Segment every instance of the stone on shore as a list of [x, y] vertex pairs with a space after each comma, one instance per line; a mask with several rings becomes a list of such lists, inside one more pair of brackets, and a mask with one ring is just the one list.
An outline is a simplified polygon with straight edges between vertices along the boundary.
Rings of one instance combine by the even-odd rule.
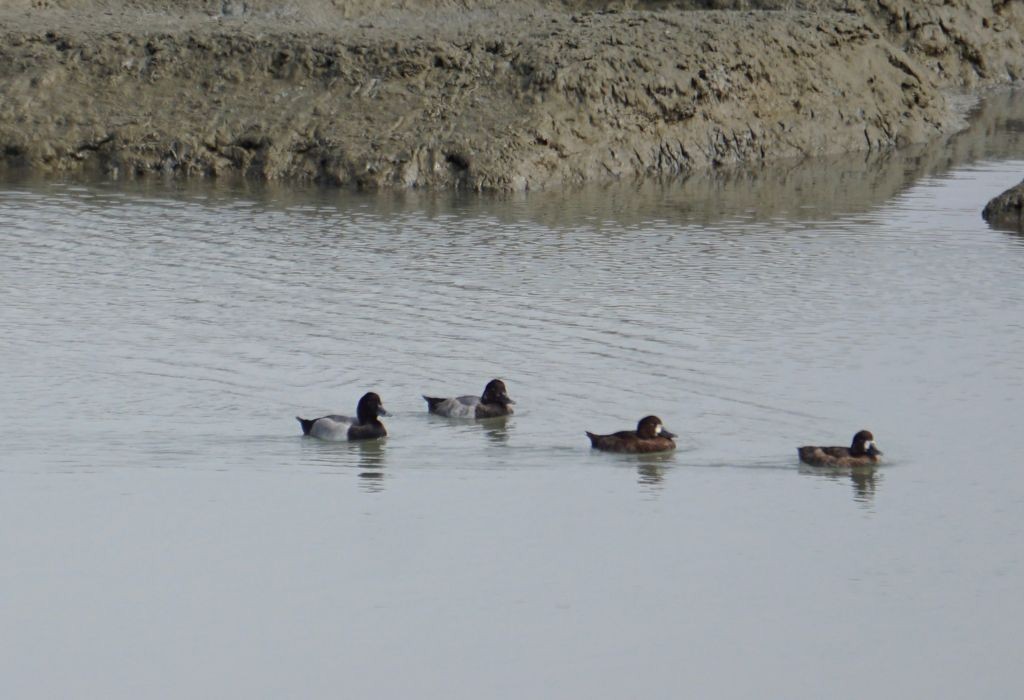
[[1024, 233], [1024, 180], [1021, 183], [1011, 188], [989, 201], [982, 213], [983, 218], [994, 228], [1011, 230]]

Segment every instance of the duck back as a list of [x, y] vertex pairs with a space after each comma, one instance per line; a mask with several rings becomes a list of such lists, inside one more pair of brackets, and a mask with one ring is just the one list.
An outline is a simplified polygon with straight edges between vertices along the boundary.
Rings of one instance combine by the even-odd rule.
[[480, 401], [479, 397], [467, 395], [453, 398], [423, 397], [427, 402], [429, 412], [441, 416], [457, 418], [471, 418], [476, 417], [476, 410]]
[[586, 433], [591, 442], [592, 447], [605, 451], [625, 453], [644, 453], [668, 451], [675, 448], [675, 443], [668, 437], [640, 438], [635, 431], [620, 431], [616, 433], [605, 435], [599, 435], [587, 431]]
[[327, 441], [341, 441], [350, 439], [349, 430], [356, 422], [352, 417], [339, 415], [329, 415], [314, 419], [307, 419], [296, 417], [302, 428], [304, 435]]
[[802, 446], [797, 449], [799, 458], [803, 463], [813, 466], [836, 466], [840, 467], [873, 465], [878, 463], [878, 458], [870, 455], [853, 455], [850, 448], [839, 446]]

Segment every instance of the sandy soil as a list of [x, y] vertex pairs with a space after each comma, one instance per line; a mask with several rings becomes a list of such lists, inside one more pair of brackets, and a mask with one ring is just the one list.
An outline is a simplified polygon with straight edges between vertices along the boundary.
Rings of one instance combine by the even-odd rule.
[[266, 180], [308, 180], [362, 188], [411, 187], [519, 190], [643, 175], [673, 175], [712, 166], [868, 150], [882, 150], [948, 133], [960, 125], [961, 102], [951, 94], [1024, 78], [1024, 8], [1021, 2], [863, 0], [670, 2], [382, 0], [6, 0], [0, 14], [0, 166], [45, 172], [96, 171], [123, 178], [153, 173], [186, 177], [240, 174]]

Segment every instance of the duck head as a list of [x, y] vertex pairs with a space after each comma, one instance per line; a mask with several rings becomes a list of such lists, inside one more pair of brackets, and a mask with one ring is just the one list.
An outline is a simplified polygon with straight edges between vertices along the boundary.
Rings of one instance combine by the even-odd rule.
[[868, 455], [872, 457], [884, 454], [876, 447], [873, 434], [867, 430], [861, 430], [854, 435], [849, 453], [854, 456]]
[[484, 403], [498, 404], [503, 406], [514, 405], [515, 403], [508, 395], [504, 382], [498, 379], [493, 379], [487, 384], [480, 400]]
[[360, 423], [367, 423], [377, 421], [378, 417], [388, 415], [382, 405], [382, 401], [378, 394], [371, 392], [367, 392], [359, 401], [357, 407], [357, 416]]
[[671, 438], [675, 438], [676, 435], [664, 429], [661, 419], [656, 416], [651, 415], [643, 418], [638, 422], [637, 429], [637, 436], [641, 438], [648, 439], [659, 437]]

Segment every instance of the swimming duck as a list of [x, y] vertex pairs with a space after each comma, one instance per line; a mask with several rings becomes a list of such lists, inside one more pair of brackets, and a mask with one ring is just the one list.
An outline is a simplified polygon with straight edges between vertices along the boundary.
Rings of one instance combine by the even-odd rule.
[[879, 457], [882, 453], [875, 444], [873, 434], [867, 430], [861, 430], [855, 434], [850, 447], [832, 446], [834, 447], [804, 446], [797, 448], [800, 461], [813, 466], [840, 467], [866, 466], [876, 464], [880, 461]]
[[423, 396], [427, 403], [429, 412], [435, 414], [448, 417], [484, 419], [512, 415], [513, 411], [512, 406], [515, 402], [510, 399], [504, 382], [498, 379], [492, 379], [486, 386], [481, 397], [467, 395], [453, 398], [439, 398]]
[[639, 420], [636, 431], [621, 431], [607, 435], [597, 435], [587, 431], [587, 435], [591, 441], [592, 447], [606, 451], [630, 453], [644, 453], [666, 451], [676, 449], [673, 439], [677, 436], [664, 429], [661, 419], [656, 416], [650, 415]]
[[307, 419], [296, 417], [302, 427], [303, 434], [328, 441], [348, 441], [376, 439], [385, 437], [387, 432], [379, 417], [388, 415], [384, 409], [379, 395], [373, 392], [368, 392], [358, 401], [356, 418], [339, 415], [329, 415], [314, 419]]

